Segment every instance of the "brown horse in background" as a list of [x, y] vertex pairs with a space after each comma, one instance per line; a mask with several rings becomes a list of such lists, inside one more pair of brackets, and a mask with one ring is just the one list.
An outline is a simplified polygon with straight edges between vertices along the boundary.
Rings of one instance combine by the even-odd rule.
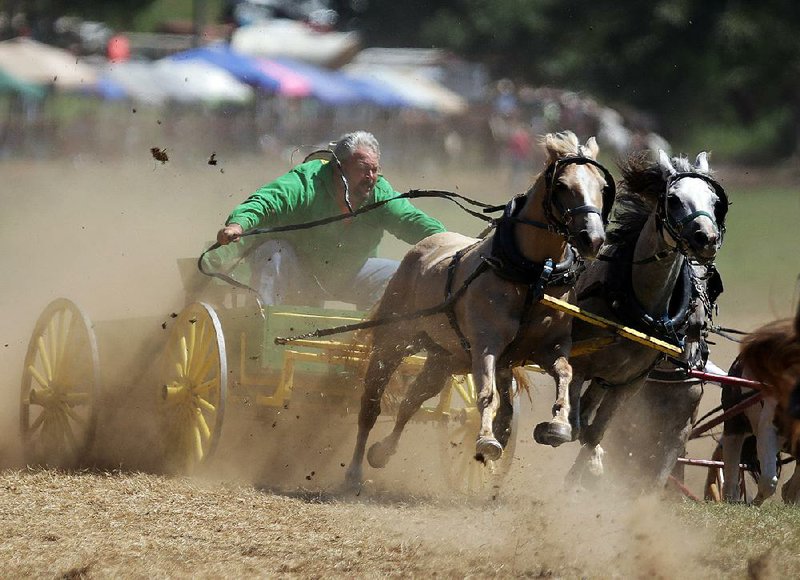
[[573, 286], [580, 264], [572, 245], [585, 258], [593, 259], [605, 239], [604, 222], [614, 190], [613, 178], [596, 161], [598, 150], [594, 137], [581, 146], [572, 132], [545, 135], [543, 142], [547, 155], [546, 167], [526, 194], [513, 199], [489, 236], [479, 240], [454, 233], [437, 234], [424, 239], [407, 253], [376, 309], [373, 319], [394, 319], [449, 303], [449, 307], [431, 315], [379, 326], [373, 330], [355, 449], [347, 474], [348, 485], [358, 486], [362, 479], [362, 465], [368, 436], [376, 421], [385, 387], [404, 357], [425, 350], [427, 357], [423, 368], [409, 389], [399, 409], [393, 433], [371, 447], [367, 458], [373, 467], [383, 467], [394, 453], [405, 424], [426, 400], [440, 393], [451, 375], [472, 373], [478, 393], [478, 408], [481, 420], [476, 446], [476, 457], [485, 461], [499, 460], [510, 435], [512, 368], [532, 360], [548, 371], [558, 383], [552, 434], [570, 440], [568, 387], [572, 374], [567, 357], [571, 348], [571, 317], [539, 304], [536, 297], [543, 293], [574, 302]]
[[[744, 377], [762, 382], [763, 401], [760, 406], [746, 410], [746, 419], [755, 435], [757, 455], [761, 469], [758, 492], [754, 504], [760, 504], [774, 493], [778, 484], [777, 455], [787, 441], [786, 450], [794, 457], [798, 457], [800, 437], [800, 307], [795, 318], [778, 320], [765, 324], [748, 335], [743, 341], [735, 365]], [[725, 479], [723, 494], [726, 500], [738, 500], [741, 494], [739, 487], [739, 470], [744, 434], [738, 432], [734, 427], [740, 427], [741, 419], [732, 418], [730, 428], [726, 421], [726, 434], [722, 439]], [[796, 503], [800, 497], [800, 474], [795, 466], [795, 472], [782, 489], [783, 500], [788, 503]]]

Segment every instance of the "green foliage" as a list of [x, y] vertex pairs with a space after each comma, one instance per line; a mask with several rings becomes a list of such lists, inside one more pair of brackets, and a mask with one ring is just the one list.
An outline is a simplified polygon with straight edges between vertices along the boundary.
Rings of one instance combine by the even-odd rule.
[[145, 9], [156, 0], [104, 0], [100, 2], [96, 0], [38, 0], [25, 8], [31, 21], [35, 21], [39, 19], [54, 20], [61, 16], [77, 16], [89, 20], [103, 21], [114, 28], [127, 29], [132, 18], [135, 14]]
[[[367, 44], [405, 46], [433, 46], [451, 49], [472, 59], [487, 63], [495, 75], [537, 85], [552, 85], [590, 92], [607, 103], [630, 106], [653, 113], [662, 121], [659, 130], [671, 139], [684, 137], [699, 125], [733, 125], [744, 131], [762, 131], [753, 145], [784, 156], [797, 150], [800, 129], [800, 49], [795, 30], [800, 18], [800, 4], [793, 0], [765, 0], [759, 3], [679, 0], [596, 2], [589, 1], [464, 0], [399, 3], [387, 0], [372, 0], [362, 19], [369, 24]], [[786, 129], [777, 125], [776, 118], [783, 119]]]
[[208, 24], [218, 23], [222, 8], [223, 0], [167, 0], [152, 0], [146, 9], [138, 11], [133, 21], [132, 29], [145, 32], [152, 32], [158, 30], [163, 23], [170, 21], [192, 21], [196, 5], [205, 13], [203, 20]]
[[785, 108], [779, 108], [760, 116], [751, 124], [729, 123], [720, 122], [709, 124], [697, 124], [686, 128], [679, 142], [674, 143], [679, 149], [692, 151], [704, 149], [713, 144], [716, 155], [721, 159], [750, 165], [755, 164], [769, 164], [792, 153], [790, 146], [793, 142], [792, 137], [787, 130], [791, 128], [790, 112]]

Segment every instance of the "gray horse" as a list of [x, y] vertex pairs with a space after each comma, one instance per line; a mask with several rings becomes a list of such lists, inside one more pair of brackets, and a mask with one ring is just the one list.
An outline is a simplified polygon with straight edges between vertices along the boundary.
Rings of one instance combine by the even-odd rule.
[[[660, 150], [658, 161], [652, 161], [642, 154], [630, 156], [621, 166], [623, 185], [615, 201], [607, 233], [607, 240], [596, 261], [590, 264], [576, 286], [579, 307], [676, 344], [683, 344], [691, 303], [693, 272], [690, 259], [704, 265], [713, 261], [722, 242], [728, 202], [725, 192], [711, 176], [705, 152], [699, 154], [693, 164], [683, 157], [670, 158]], [[601, 441], [609, 422], [621, 404], [639, 389], [662, 356], [659, 352], [631, 341], [619, 340], [597, 353], [574, 358], [572, 382], [570, 386], [572, 427], [583, 444], [569, 477], [579, 481], [588, 468], [593, 474], [603, 474]], [[573, 342], [606, 335], [607, 331], [577, 320], [573, 327]], [[562, 443], [551, 438], [536, 437], [538, 442], [553, 445]], [[587, 380], [589, 384], [584, 393], [583, 386]]]
[[713, 323], [716, 299], [722, 291], [721, 279], [713, 264], [692, 263], [692, 294], [684, 336], [684, 357], [680, 364], [668, 358], [662, 359], [649, 374], [643, 386], [615, 415], [604, 438], [608, 464], [616, 472], [624, 472], [630, 485], [642, 489], [660, 489], [665, 485], [670, 475], [674, 474], [679, 480], [683, 479], [683, 466], [676, 463], [679, 457], [683, 456], [697, 413], [703, 390], [702, 380], [690, 377], [686, 367], [717, 374], [725, 374], [709, 360], [708, 333]]

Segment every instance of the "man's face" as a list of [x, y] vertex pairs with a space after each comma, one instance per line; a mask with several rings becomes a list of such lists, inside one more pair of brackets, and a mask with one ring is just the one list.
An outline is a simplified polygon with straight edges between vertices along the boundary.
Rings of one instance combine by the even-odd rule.
[[359, 148], [347, 159], [341, 162], [342, 171], [348, 183], [350, 199], [354, 207], [358, 207], [368, 198], [374, 187], [377, 180], [379, 168], [379, 160], [377, 155], [369, 149]]

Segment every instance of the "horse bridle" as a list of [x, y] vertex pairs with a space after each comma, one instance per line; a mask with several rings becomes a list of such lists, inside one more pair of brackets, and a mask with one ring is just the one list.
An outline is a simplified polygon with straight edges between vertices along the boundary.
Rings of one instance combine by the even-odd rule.
[[[665, 229], [676, 244], [677, 248], [682, 254], [687, 255], [689, 251], [688, 244], [682, 239], [682, 232], [686, 226], [698, 217], [704, 216], [709, 218], [719, 234], [719, 245], [721, 246], [725, 231], [725, 221], [730, 203], [727, 195], [724, 189], [717, 181], [705, 174], [690, 172], [680, 172], [670, 176], [666, 183], [664, 195], [660, 197], [657, 209], [657, 224], [660, 230]], [[676, 182], [685, 178], [696, 178], [705, 181], [714, 191], [719, 201], [715, 204], [714, 215], [702, 210], [695, 211], [676, 221], [672, 219], [668, 210], [668, 201], [671, 196], [670, 191]]]
[[[568, 226], [575, 215], [594, 213], [600, 215], [604, 225], [608, 224], [608, 218], [616, 192], [615, 180], [605, 167], [593, 159], [580, 155], [576, 155], [556, 159], [546, 168], [544, 177], [545, 181], [545, 195], [543, 201], [543, 209], [548, 222], [557, 232], [569, 240], [572, 236]], [[573, 164], [582, 165], [593, 165], [600, 171], [606, 182], [603, 191], [603, 209], [588, 204], [572, 208], [566, 208], [555, 193], [558, 178], [566, 167]], [[554, 208], [558, 213], [560, 218], [555, 215]]]

